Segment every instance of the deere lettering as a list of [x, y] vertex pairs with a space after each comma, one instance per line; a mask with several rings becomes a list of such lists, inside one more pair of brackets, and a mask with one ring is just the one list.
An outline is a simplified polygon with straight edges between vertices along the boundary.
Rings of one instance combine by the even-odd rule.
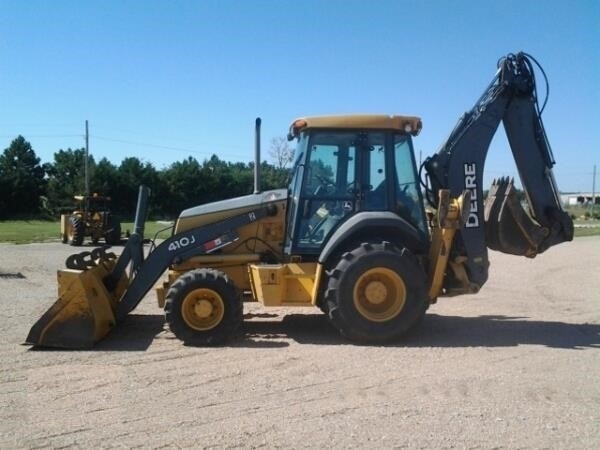
[[464, 227], [470, 228], [475, 227], [479, 227], [479, 221], [477, 197], [477, 188], [476, 163], [468, 164], [464, 164], [464, 168], [465, 188], [470, 192], [471, 196], [470, 207], [470, 211], [466, 222]]

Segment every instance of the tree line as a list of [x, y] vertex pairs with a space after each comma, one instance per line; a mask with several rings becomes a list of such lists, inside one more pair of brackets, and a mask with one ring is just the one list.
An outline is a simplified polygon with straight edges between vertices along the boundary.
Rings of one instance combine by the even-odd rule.
[[[192, 157], [173, 163], [166, 168], [158, 170], [151, 164], [134, 157], [125, 157], [118, 166], [104, 158], [97, 162], [88, 154], [89, 191], [96, 194], [111, 197], [111, 210], [125, 219], [134, 215], [139, 185], [143, 184], [151, 188], [150, 216], [154, 218], [174, 218], [183, 209], [205, 203], [252, 193], [254, 163], [227, 162], [214, 155], [200, 163]], [[22, 136], [17, 136], [0, 156], [0, 219], [55, 218], [61, 213], [74, 209], [74, 195], [83, 195], [85, 191], [85, 149], [61, 149], [54, 153], [54, 160], [50, 163], [41, 163], [30, 143]], [[261, 162], [261, 188], [267, 190], [286, 186], [288, 175], [287, 165], [291, 160], [293, 152], [280, 138], [274, 138], [270, 152], [277, 165]]]

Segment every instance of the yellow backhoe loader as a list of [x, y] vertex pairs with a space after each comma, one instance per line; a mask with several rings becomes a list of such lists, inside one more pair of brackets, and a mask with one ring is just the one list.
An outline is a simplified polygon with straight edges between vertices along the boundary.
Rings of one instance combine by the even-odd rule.
[[[464, 114], [438, 152], [416, 167], [412, 140], [422, 129], [421, 119], [412, 116], [356, 115], [299, 118], [291, 123], [288, 139], [297, 141], [296, 159], [288, 189], [260, 192], [260, 119], [256, 125], [255, 191], [252, 195], [201, 205], [181, 212], [171, 236], [144, 256], [142, 241], [149, 191], [141, 186], [134, 231], [119, 257], [102, 249], [72, 255], [58, 273], [59, 299], [32, 328], [26, 341], [37, 346], [80, 348], [92, 346], [133, 310], [166, 271], [164, 282], [158, 283], [157, 296], [171, 331], [181, 340], [192, 345], [216, 345], [231, 338], [242, 322], [243, 300], [257, 301], [266, 306], [317, 306], [343, 335], [354, 342], [381, 343], [397, 339], [421, 321], [429, 305], [441, 297], [478, 292], [488, 278], [488, 248], [531, 258], [554, 245], [573, 239], [573, 222], [562, 209], [552, 171], [554, 162], [541, 119], [534, 77], [534, 59], [523, 53], [504, 56], [492, 81], [471, 110]], [[527, 198], [527, 212], [516, 198], [513, 181], [505, 177], [495, 181], [484, 203], [482, 183], [484, 163], [490, 142], [501, 121], [504, 125]], [[433, 208], [434, 214], [426, 213], [426, 202]]]

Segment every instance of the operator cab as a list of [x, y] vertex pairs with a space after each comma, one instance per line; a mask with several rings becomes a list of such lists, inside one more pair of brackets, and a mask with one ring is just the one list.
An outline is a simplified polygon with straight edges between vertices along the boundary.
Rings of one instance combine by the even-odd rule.
[[328, 239], [339, 226], [356, 213], [366, 211], [389, 211], [398, 215], [425, 238], [428, 234], [412, 144], [411, 135], [417, 135], [421, 128], [421, 120], [415, 117], [370, 116], [331, 116], [298, 119], [292, 123], [288, 139], [297, 139], [296, 159], [289, 188], [289, 202], [285, 254], [318, 255]]

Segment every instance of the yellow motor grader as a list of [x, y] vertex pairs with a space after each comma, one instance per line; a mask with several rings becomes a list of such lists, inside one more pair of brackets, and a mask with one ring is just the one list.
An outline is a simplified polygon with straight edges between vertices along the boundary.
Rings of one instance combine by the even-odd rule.
[[[501, 58], [495, 77], [472, 109], [463, 115], [438, 152], [416, 167], [412, 140], [422, 129], [421, 119], [412, 116], [356, 115], [299, 118], [291, 123], [288, 138], [296, 141], [296, 158], [288, 188], [260, 192], [260, 122], [257, 118], [255, 192], [247, 196], [197, 206], [181, 212], [170, 237], [144, 255], [142, 244], [149, 190], [141, 186], [134, 231], [119, 257], [101, 248], [69, 257], [63, 270], [58, 271], [59, 299], [33, 326], [26, 341], [37, 346], [81, 348], [92, 346], [133, 310], [166, 271], [164, 281], [158, 283], [157, 296], [171, 331], [181, 340], [192, 345], [217, 345], [231, 338], [242, 322], [243, 300], [256, 301], [268, 306], [317, 306], [343, 335], [354, 342], [381, 343], [397, 339], [421, 321], [429, 305], [441, 297], [478, 292], [488, 278], [488, 248], [531, 258], [554, 245], [573, 239], [573, 222], [562, 209], [552, 171], [554, 162], [541, 119], [535, 86], [533, 58], [521, 52]], [[489, 144], [500, 122], [504, 125], [528, 201], [527, 212], [516, 197], [512, 179], [495, 180], [484, 203], [483, 194], [483, 168]], [[436, 212], [426, 214], [426, 202]]]
[[77, 195], [73, 197], [77, 203], [75, 210], [69, 214], [61, 214], [60, 223], [61, 228], [60, 232], [62, 243], [68, 243], [73, 246], [82, 246], [86, 237], [90, 237], [93, 244], [97, 244], [100, 239], [104, 239], [107, 245], [111, 245], [118, 244], [121, 239], [121, 227], [120, 222], [110, 209], [111, 198], [94, 193], [93, 195]]

